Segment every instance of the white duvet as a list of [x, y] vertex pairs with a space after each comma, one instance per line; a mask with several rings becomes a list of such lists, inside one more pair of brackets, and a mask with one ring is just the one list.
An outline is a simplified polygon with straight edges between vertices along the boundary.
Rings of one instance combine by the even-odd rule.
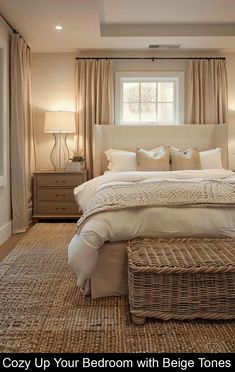
[[[221, 236], [226, 236], [235, 237], [235, 208], [227, 208], [223, 207], [217, 208], [176, 208], [158, 207], [156, 208], [143, 208], [139, 209], [114, 211], [98, 214], [89, 218], [82, 228], [79, 234], [74, 236], [69, 245], [68, 250], [69, 263], [77, 275], [78, 280], [78, 284], [81, 288], [87, 279], [90, 277], [96, 265], [98, 257], [98, 249], [107, 241], [123, 241], [139, 237], [159, 237], [206, 236], [210, 237]], [[225, 182], [235, 182], [235, 177], [233, 172], [228, 170], [220, 169], [215, 170], [174, 171], [166, 172], [122, 172], [118, 173], [108, 172], [102, 176], [93, 179], [76, 188], [74, 192], [76, 200], [82, 210], [84, 210], [93, 194], [101, 187], [108, 184], [127, 182], [145, 182], [161, 178], [170, 180], [175, 179], [181, 180], [188, 179], [197, 181], [203, 179], [224, 179]]]

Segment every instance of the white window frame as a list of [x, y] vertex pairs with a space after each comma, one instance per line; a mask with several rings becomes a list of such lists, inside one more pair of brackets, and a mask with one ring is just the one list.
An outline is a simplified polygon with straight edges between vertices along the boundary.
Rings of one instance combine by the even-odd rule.
[[[146, 72], [132, 71], [134, 72], [116, 72], [115, 75], [115, 124], [126, 125], [176, 125], [184, 123], [184, 71], [158, 72], [159, 71]], [[124, 122], [122, 117], [123, 111], [123, 92], [122, 85], [123, 87], [123, 82], [130, 81], [130, 82], [153, 81], [153, 79], [157, 81], [167, 81], [167, 79], [175, 82], [175, 108], [174, 106], [175, 114], [175, 120], [172, 122]]]

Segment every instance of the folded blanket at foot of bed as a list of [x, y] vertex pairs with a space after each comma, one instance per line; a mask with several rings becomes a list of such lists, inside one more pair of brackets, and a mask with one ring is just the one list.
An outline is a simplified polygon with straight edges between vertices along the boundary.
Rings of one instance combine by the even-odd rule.
[[104, 186], [97, 190], [91, 199], [83, 215], [78, 221], [76, 229], [78, 233], [84, 224], [91, 216], [105, 212], [114, 211], [132, 208], [157, 207], [192, 207], [203, 207], [207, 206], [214, 207], [235, 207], [235, 184], [218, 180], [195, 180], [191, 181], [187, 180], [158, 180], [142, 183], [130, 182]]

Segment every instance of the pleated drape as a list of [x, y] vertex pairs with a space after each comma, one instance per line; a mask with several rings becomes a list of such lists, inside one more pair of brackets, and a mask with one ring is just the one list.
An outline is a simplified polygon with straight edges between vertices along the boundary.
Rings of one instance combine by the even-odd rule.
[[34, 135], [33, 130], [32, 105], [31, 80], [31, 52], [22, 38], [17, 34], [12, 34], [11, 43], [11, 132], [11, 185], [12, 203], [13, 225], [13, 233], [19, 233], [27, 230], [29, 224], [32, 218], [32, 173], [35, 167]]
[[93, 174], [93, 140], [94, 124], [113, 124], [113, 77], [112, 60], [93, 60], [76, 60], [76, 84], [75, 88], [76, 92], [76, 107], [78, 123], [78, 146], [83, 152], [86, 157], [86, 164], [89, 174], [90, 179]]
[[226, 123], [227, 119], [228, 101], [227, 84], [226, 61], [222, 60], [192, 60], [188, 62], [187, 75], [187, 90], [186, 94], [187, 100], [187, 124], [219, 124]]

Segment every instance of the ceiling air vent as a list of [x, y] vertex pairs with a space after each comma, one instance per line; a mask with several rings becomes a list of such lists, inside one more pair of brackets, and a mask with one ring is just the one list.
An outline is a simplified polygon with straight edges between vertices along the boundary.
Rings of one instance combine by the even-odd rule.
[[180, 48], [180, 45], [175, 44], [163, 45], [156, 45], [153, 44], [149, 45], [149, 48], [152, 49], [175, 49]]

